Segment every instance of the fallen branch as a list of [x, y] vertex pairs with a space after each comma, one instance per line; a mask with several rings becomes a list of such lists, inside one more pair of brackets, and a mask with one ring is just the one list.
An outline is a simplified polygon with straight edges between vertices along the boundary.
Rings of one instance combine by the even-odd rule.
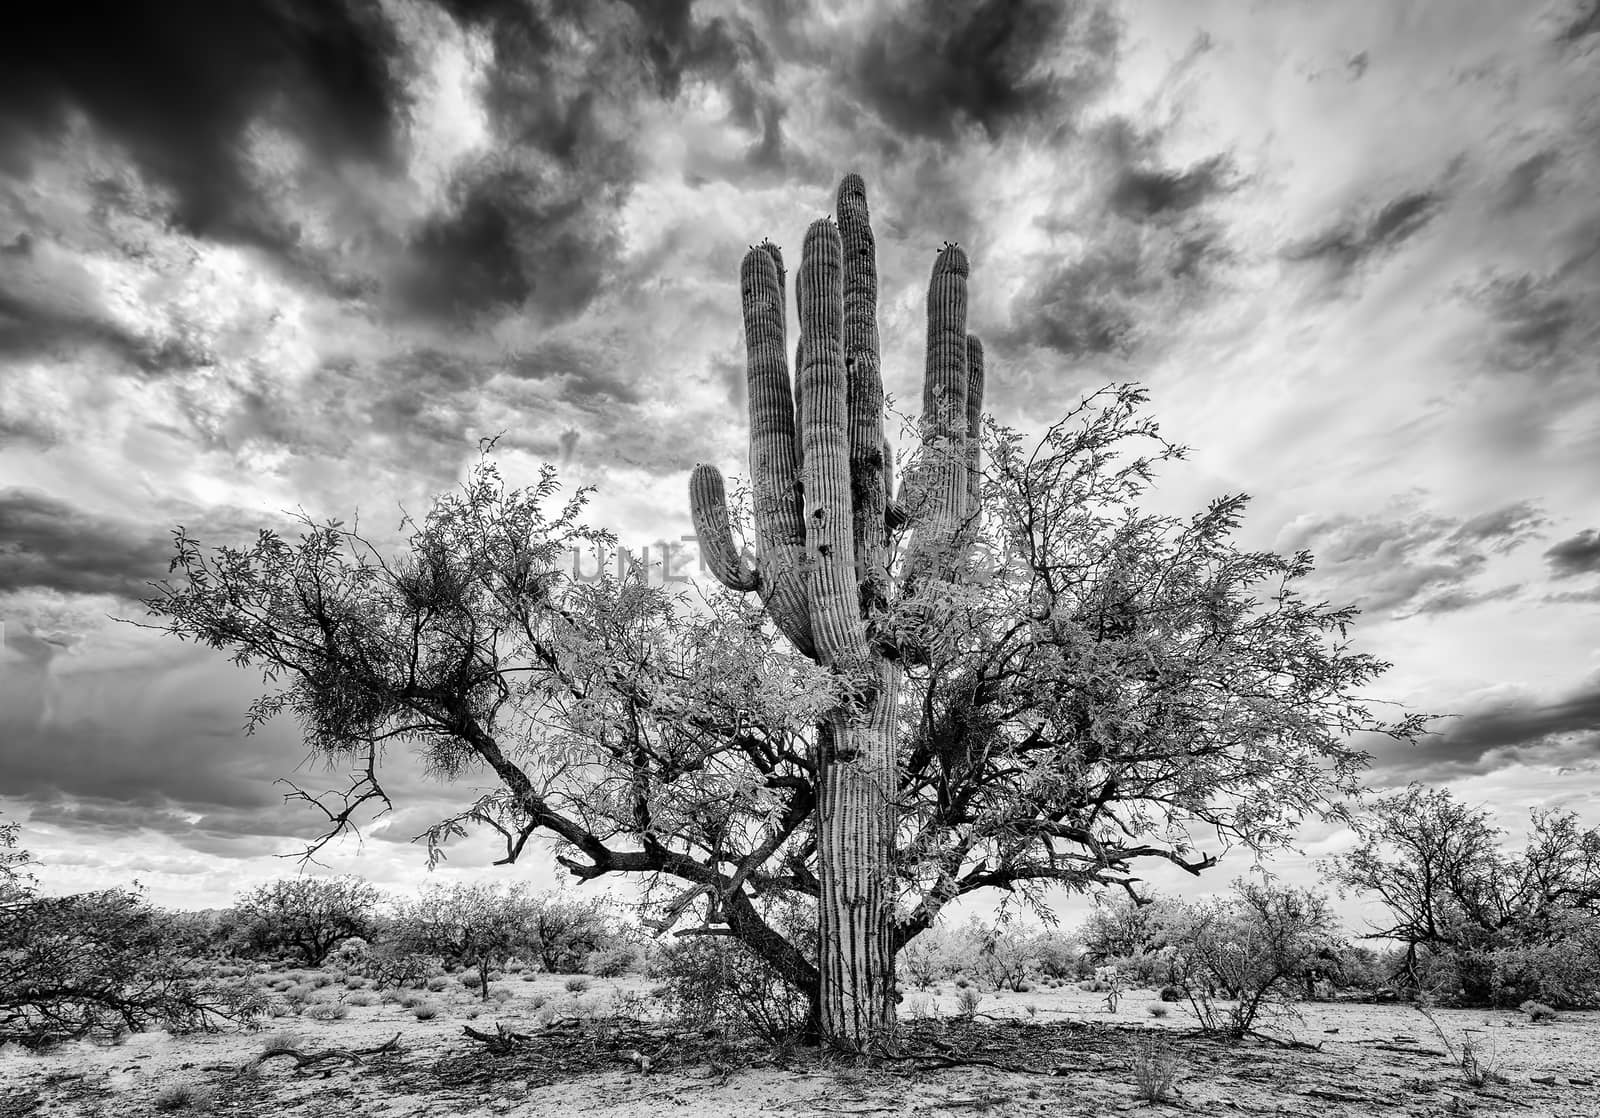
[[369, 1049], [330, 1049], [306, 1053], [293, 1048], [285, 1048], [261, 1054], [239, 1069], [241, 1075], [260, 1067], [270, 1060], [279, 1057], [289, 1057], [295, 1061], [297, 1073], [319, 1064], [333, 1062], [364, 1063], [366, 1057], [397, 1050], [401, 1033], [397, 1033], [383, 1044]]

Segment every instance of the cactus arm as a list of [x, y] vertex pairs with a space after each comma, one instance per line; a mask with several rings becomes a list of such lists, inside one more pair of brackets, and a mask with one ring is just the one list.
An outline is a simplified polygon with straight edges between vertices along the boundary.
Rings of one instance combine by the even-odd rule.
[[985, 352], [982, 342], [976, 335], [968, 334], [966, 338], [968, 370], [966, 404], [966, 520], [970, 523], [976, 522], [980, 512], [981, 462], [981, 421], [985, 379]]
[[805, 549], [805, 529], [801, 517], [793, 408], [786, 354], [783, 290], [775, 246], [753, 248], [746, 254], [741, 269], [741, 291], [747, 355], [747, 377], [750, 417], [750, 462], [755, 523], [764, 600], [776, 624], [798, 649], [809, 654], [812, 644], [802, 568]]
[[819, 662], [848, 670], [865, 656], [865, 636], [859, 609], [853, 548], [846, 377], [843, 338], [843, 289], [842, 244], [839, 231], [827, 218], [813, 223], [805, 238], [797, 286], [797, 300], [805, 361], [799, 373], [803, 406], [801, 432], [804, 451], [804, 517], [807, 536], [810, 612]]
[[877, 320], [878, 285], [874, 235], [871, 228], [864, 182], [859, 174], [849, 173], [839, 182], [836, 204], [843, 256], [843, 346], [846, 371], [853, 542], [860, 577], [859, 600], [864, 618], [885, 609], [888, 595], [885, 530], [887, 461], [883, 419], [883, 388]]
[[966, 454], [968, 361], [966, 325], [968, 260], [960, 246], [948, 244], [940, 251], [933, 268], [927, 296], [927, 343], [922, 416], [923, 460], [916, 472], [917, 484], [912, 516], [916, 522], [905, 569], [909, 589], [948, 570], [956, 557], [956, 534], [964, 518], [967, 493], [967, 458]]
[[702, 558], [717, 580], [730, 589], [741, 592], [759, 590], [759, 579], [756, 571], [746, 564], [733, 543], [723, 477], [714, 465], [698, 464], [690, 478], [690, 498], [692, 518]]

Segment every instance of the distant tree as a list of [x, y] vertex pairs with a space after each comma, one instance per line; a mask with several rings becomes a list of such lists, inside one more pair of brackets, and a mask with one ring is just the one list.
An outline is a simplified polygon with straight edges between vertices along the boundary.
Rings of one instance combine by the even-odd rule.
[[1079, 931], [1087, 955], [1094, 962], [1103, 964], [1119, 958], [1128, 958], [1144, 954], [1159, 948], [1164, 942], [1165, 929], [1163, 918], [1168, 902], [1151, 896], [1120, 895], [1101, 896]]
[[235, 910], [258, 949], [294, 951], [307, 966], [318, 967], [341, 941], [351, 936], [370, 937], [381, 896], [375, 888], [356, 877], [299, 877], [282, 879], [259, 887], [243, 895], [235, 904]]
[[577, 898], [556, 892], [547, 892], [536, 899], [532, 909], [531, 921], [533, 948], [544, 970], [553, 973], [571, 973], [577, 971], [585, 957], [607, 945], [611, 938], [608, 906], [602, 898]]
[[511, 956], [539, 949], [538, 916], [542, 906], [523, 883], [500, 885], [488, 883], [425, 884], [416, 900], [397, 904], [387, 932], [391, 949], [406, 955], [435, 955], [478, 971], [480, 999], [488, 1000], [491, 971], [503, 966]]
[[[1507, 850], [1505, 833], [1490, 822], [1489, 814], [1458, 802], [1449, 791], [1411, 784], [1405, 790], [1372, 801], [1358, 824], [1360, 839], [1353, 851], [1328, 861], [1329, 874], [1344, 890], [1375, 893], [1388, 913], [1385, 921], [1374, 926], [1371, 937], [1393, 940], [1405, 946], [1403, 976], [1420, 985], [1421, 952], [1449, 959], [1454, 993], [1472, 1002], [1520, 1002], [1524, 996], [1542, 996], [1566, 1003], [1600, 998], [1600, 934], [1589, 934], [1600, 926], [1600, 828], [1582, 829], [1573, 812], [1533, 811], [1530, 832], [1519, 850]], [[1556, 988], [1527, 992], [1539, 984], [1529, 973], [1542, 965], [1564, 973]], [[1564, 955], [1577, 967], [1554, 964]]]
[[243, 1020], [264, 1009], [259, 996], [242, 983], [202, 980], [191, 976], [187, 960], [168, 939], [162, 915], [135, 893], [120, 889], [61, 897], [38, 897], [20, 890], [0, 902], [0, 1040], [34, 1045], [54, 1040], [83, 1037], [107, 1038], [158, 1023], [174, 1030], [210, 1028], [220, 1019]]
[[32, 856], [28, 851], [18, 848], [20, 825], [16, 820], [0, 824], [0, 902], [24, 893], [34, 884], [33, 879], [26, 871], [26, 867], [34, 862]]
[[[1231, 896], [1202, 904], [1171, 903], [1161, 917], [1174, 980], [1184, 989], [1204, 1029], [1242, 1036], [1252, 1030], [1264, 1012], [1289, 1006], [1298, 998], [1308, 976], [1338, 945], [1338, 925], [1325, 894], [1242, 880], [1234, 881]], [[1218, 1003], [1217, 992], [1229, 1000]]]

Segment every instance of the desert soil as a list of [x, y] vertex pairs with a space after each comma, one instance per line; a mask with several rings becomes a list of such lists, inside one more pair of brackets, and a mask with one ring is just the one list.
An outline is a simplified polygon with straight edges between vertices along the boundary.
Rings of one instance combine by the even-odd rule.
[[[0, 1118], [153, 1114], [164, 1089], [192, 1083], [199, 1097], [173, 1113], [282, 1118], [305, 1116], [396, 1118], [445, 1115], [541, 1118], [586, 1113], [644, 1118], [682, 1111], [685, 1115], [1050, 1115], [1057, 1118], [1127, 1112], [1314, 1116], [1467, 1114], [1527, 1118], [1600, 1118], [1600, 1012], [1564, 1013], [1555, 1023], [1534, 1025], [1515, 1012], [1436, 1010], [1439, 1032], [1415, 1008], [1321, 1002], [1301, 1007], [1300, 1019], [1277, 1022], [1276, 1035], [1315, 1049], [1253, 1040], [1231, 1044], [1199, 1034], [1192, 1011], [1177, 1004], [1155, 1018], [1150, 991], [1130, 991], [1112, 1014], [1101, 996], [1069, 987], [985, 994], [974, 1022], [955, 1020], [956, 989], [909, 995], [903, 1008], [906, 1059], [867, 1063], [800, 1050], [784, 1053], [602, 1019], [617, 997], [645, 989], [642, 979], [597, 980], [581, 995], [566, 992], [563, 978], [541, 975], [528, 982], [508, 975], [509, 1001], [485, 1007], [458, 985], [428, 996], [441, 1010], [428, 1022], [395, 1004], [352, 1006], [344, 1020], [279, 1017], [258, 1031], [174, 1036], [162, 1031], [134, 1034], [118, 1045], [72, 1043], [43, 1054], [0, 1048]], [[1141, 1102], [1134, 1087], [1136, 1052], [1152, 1047], [1176, 1063], [1169, 1102]], [[305, 1055], [377, 1048], [399, 1033], [397, 1047], [357, 1059], [329, 1056], [300, 1067], [283, 1055], [240, 1074], [279, 1032], [292, 1032]], [[498, 1023], [532, 1038], [512, 1052], [496, 1056], [463, 1033], [463, 1025], [493, 1033]], [[1499, 1078], [1474, 1088], [1462, 1076], [1458, 1050], [1466, 1038]], [[555, 1020], [540, 1024], [533, 1002], [557, 1006]]]

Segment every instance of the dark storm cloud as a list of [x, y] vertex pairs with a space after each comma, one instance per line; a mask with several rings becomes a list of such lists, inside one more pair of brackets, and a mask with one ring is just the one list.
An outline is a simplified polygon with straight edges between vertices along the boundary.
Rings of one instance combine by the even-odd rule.
[[580, 404], [603, 404], [607, 402], [637, 403], [641, 397], [632, 376], [639, 371], [618, 366], [617, 356], [592, 343], [551, 339], [542, 341], [510, 358], [507, 363], [507, 372], [521, 379], [539, 381], [560, 377], [563, 381], [562, 397]]
[[1562, 29], [1556, 40], [1564, 45], [1573, 45], [1590, 36], [1600, 34], [1600, 0], [1587, 0], [1575, 11], [1571, 19]]
[[1291, 245], [1283, 251], [1285, 258], [1295, 262], [1318, 263], [1327, 268], [1335, 282], [1344, 280], [1368, 261], [1391, 252], [1423, 229], [1439, 213], [1444, 197], [1435, 191], [1416, 191], [1398, 197], [1368, 216], [1344, 221], [1309, 239]]
[[1050, 349], [1072, 358], [1103, 355], [1126, 357], [1142, 342], [1142, 332], [1152, 320], [1148, 305], [1164, 298], [1183, 299], [1203, 294], [1214, 268], [1229, 257], [1216, 230], [1200, 226], [1157, 237], [1111, 231], [1071, 258], [1053, 263], [1031, 279], [1023, 292], [1012, 301], [1010, 326], [994, 332], [994, 341], [1001, 346], [1035, 346]]
[[847, 68], [848, 94], [877, 114], [894, 133], [919, 138], [951, 141], [965, 128], [976, 126], [991, 140], [1033, 125], [1070, 126], [1086, 100], [1105, 89], [1112, 76], [1122, 28], [1107, 6], [1097, 3], [1063, 3], [1058, 0], [940, 0], [930, 3], [902, 4], [866, 31]]
[[1163, 158], [1164, 131], [1118, 117], [1098, 125], [1085, 136], [1083, 157], [1099, 187], [1074, 212], [1048, 215], [1041, 223], [1048, 235], [1066, 234], [1086, 238], [1087, 244], [1063, 258], [1042, 257], [1022, 293], [1012, 301], [1010, 325], [993, 338], [1001, 346], [1037, 346], [1071, 357], [1130, 356], [1139, 346], [1149, 325], [1170, 318], [1173, 309], [1203, 299], [1214, 286], [1216, 270], [1231, 257], [1214, 206], [1240, 188], [1232, 157], [1222, 152], [1187, 167], [1170, 167]]
[[1506, 584], [1481, 589], [1471, 583], [1486, 571], [1491, 556], [1507, 554], [1535, 537], [1546, 520], [1534, 502], [1519, 502], [1462, 520], [1423, 514], [1390, 517], [1346, 515], [1304, 520], [1288, 530], [1278, 543], [1281, 550], [1312, 550], [1317, 564], [1317, 579], [1332, 585], [1326, 593], [1339, 601], [1353, 601], [1366, 612], [1389, 611], [1400, 615], [1452, 612], [1515, 595], [1521, 587]]
[[1553, 358], [1564, 357], [1578, 327], [1588, 325], [1576, 295], [1565, 290], [1559, 279], [1523, 275], [1493, 279], [1477, 296], [1477, 301], [1486, 308], [1496, 328], [1496, 344], [1490, 357], [1493, 364], [1501, 368], [1523, 371], [1550, 366]]
[[1529, 157], [1516, 164], [1507, 174], [1500, 186], [1495, 207], [1504, 213], [1522, 209], [1541, 198], [1549, 173], [1559, 163], [1559, 155], [1554, 151], [1544, 151]]
[[1527, 697], [1481, 705], [1470, 712], [1445, 718], [1434, 724], [1435, 733], [1420, 740], [1414, 748], [1400, 748], [1389, 742], [1374, 741], [1369, 747], [1376, 757], [1375, 765], [1392, 784], [1395, 773], [1406, 773], [1412, 780], [1445, 781], [1469, 774], [1489, 773], [1513, 764], [1552, 766], [1581, 764], [1600, 757], [1600, 686], [1591, 681], [1568, 695], [1552, 698]]
[[173, 221], [195, 235], [282, 248], [296, 236], [273, 219], [257, 194], [243, 148], [245, 129], [263, 115], [288, 125], [317, 161], [386, 163], [392, 156], [398, 90], [390, 69], [396, 46], [377, 0], [333, 0], [312, 4], [264, 0], [81, 0], [31, 6], [26, 18], [9, 21], [0, 49], [0, 168], [23, 176], [31, 159], [61, 136], [77, 112], [127, 152], [145, 176], [173, 192]]
[[1592, 529], [1586, 529], [1554, 545], [1543, 553], [1555, 577], [1564, 578], [1600, 571], [1600, 533]]
[[617, 192], [600, 180], [553, 181], [531, 166], [489, 167], [458, 183], [459, 207], [454, 213], [429, 221], [412, 242], [395, 288], [404, 309], [446, 319], [461, 319], [486, 311], [528, 308], [540, 311], [548, 322], [573, 318], [592, 302], [621, 248], [616, 226]]
[[1563, 698], [1546, 701], [1528, 700], [1494, 707], [1463, 716], [1443, 734], [1452, 755], [1464, 753], [1478, 755], [1494, 749], [1532, 745], [1557, 735], [1600, 731], [1600, 686], [1592, 686]]
[[546, 12], [528, 4], [456, 2], [444, 5], [458, 20], [487, 29], [495, 49], [485, 94], [497, 153], [462, 171], [452, 188], [452, 209], [430, 220], [406, 246], [390, 283], [402, 313], [461, 321], [485, 311], [524, 308], [552, 324], [580, 314], [615, 275], [620, 251], [619, 212], [639, 174], [637, 106], [650, 100], [673, 102], [690, 79], [720, 88], [728, 97], [730, 126], [751, 134], [750, 160], [770, 169], [785, 165], [781, 104], [772, 85], [773, 58], [756, 30], [739, 16], [700, 17], [688, 2], [562, 5]]
[[13, 488], [0, 491], [0, 592], [37, 587], [72, 593], [106, 593], [138, 598], [148, 594], [147, 582], [165, 576], [172, 549], [170, 534], [160, 529], [92, 514], [41, 492]]
[[1144, 167], [1126, 167], [1115, 181], [1110, 196], [1112, 209], [1137, 221], [1185, 213], [1205, 202], [1230, 190], [1231, 159], [1220, 154], [1183, 171]]

